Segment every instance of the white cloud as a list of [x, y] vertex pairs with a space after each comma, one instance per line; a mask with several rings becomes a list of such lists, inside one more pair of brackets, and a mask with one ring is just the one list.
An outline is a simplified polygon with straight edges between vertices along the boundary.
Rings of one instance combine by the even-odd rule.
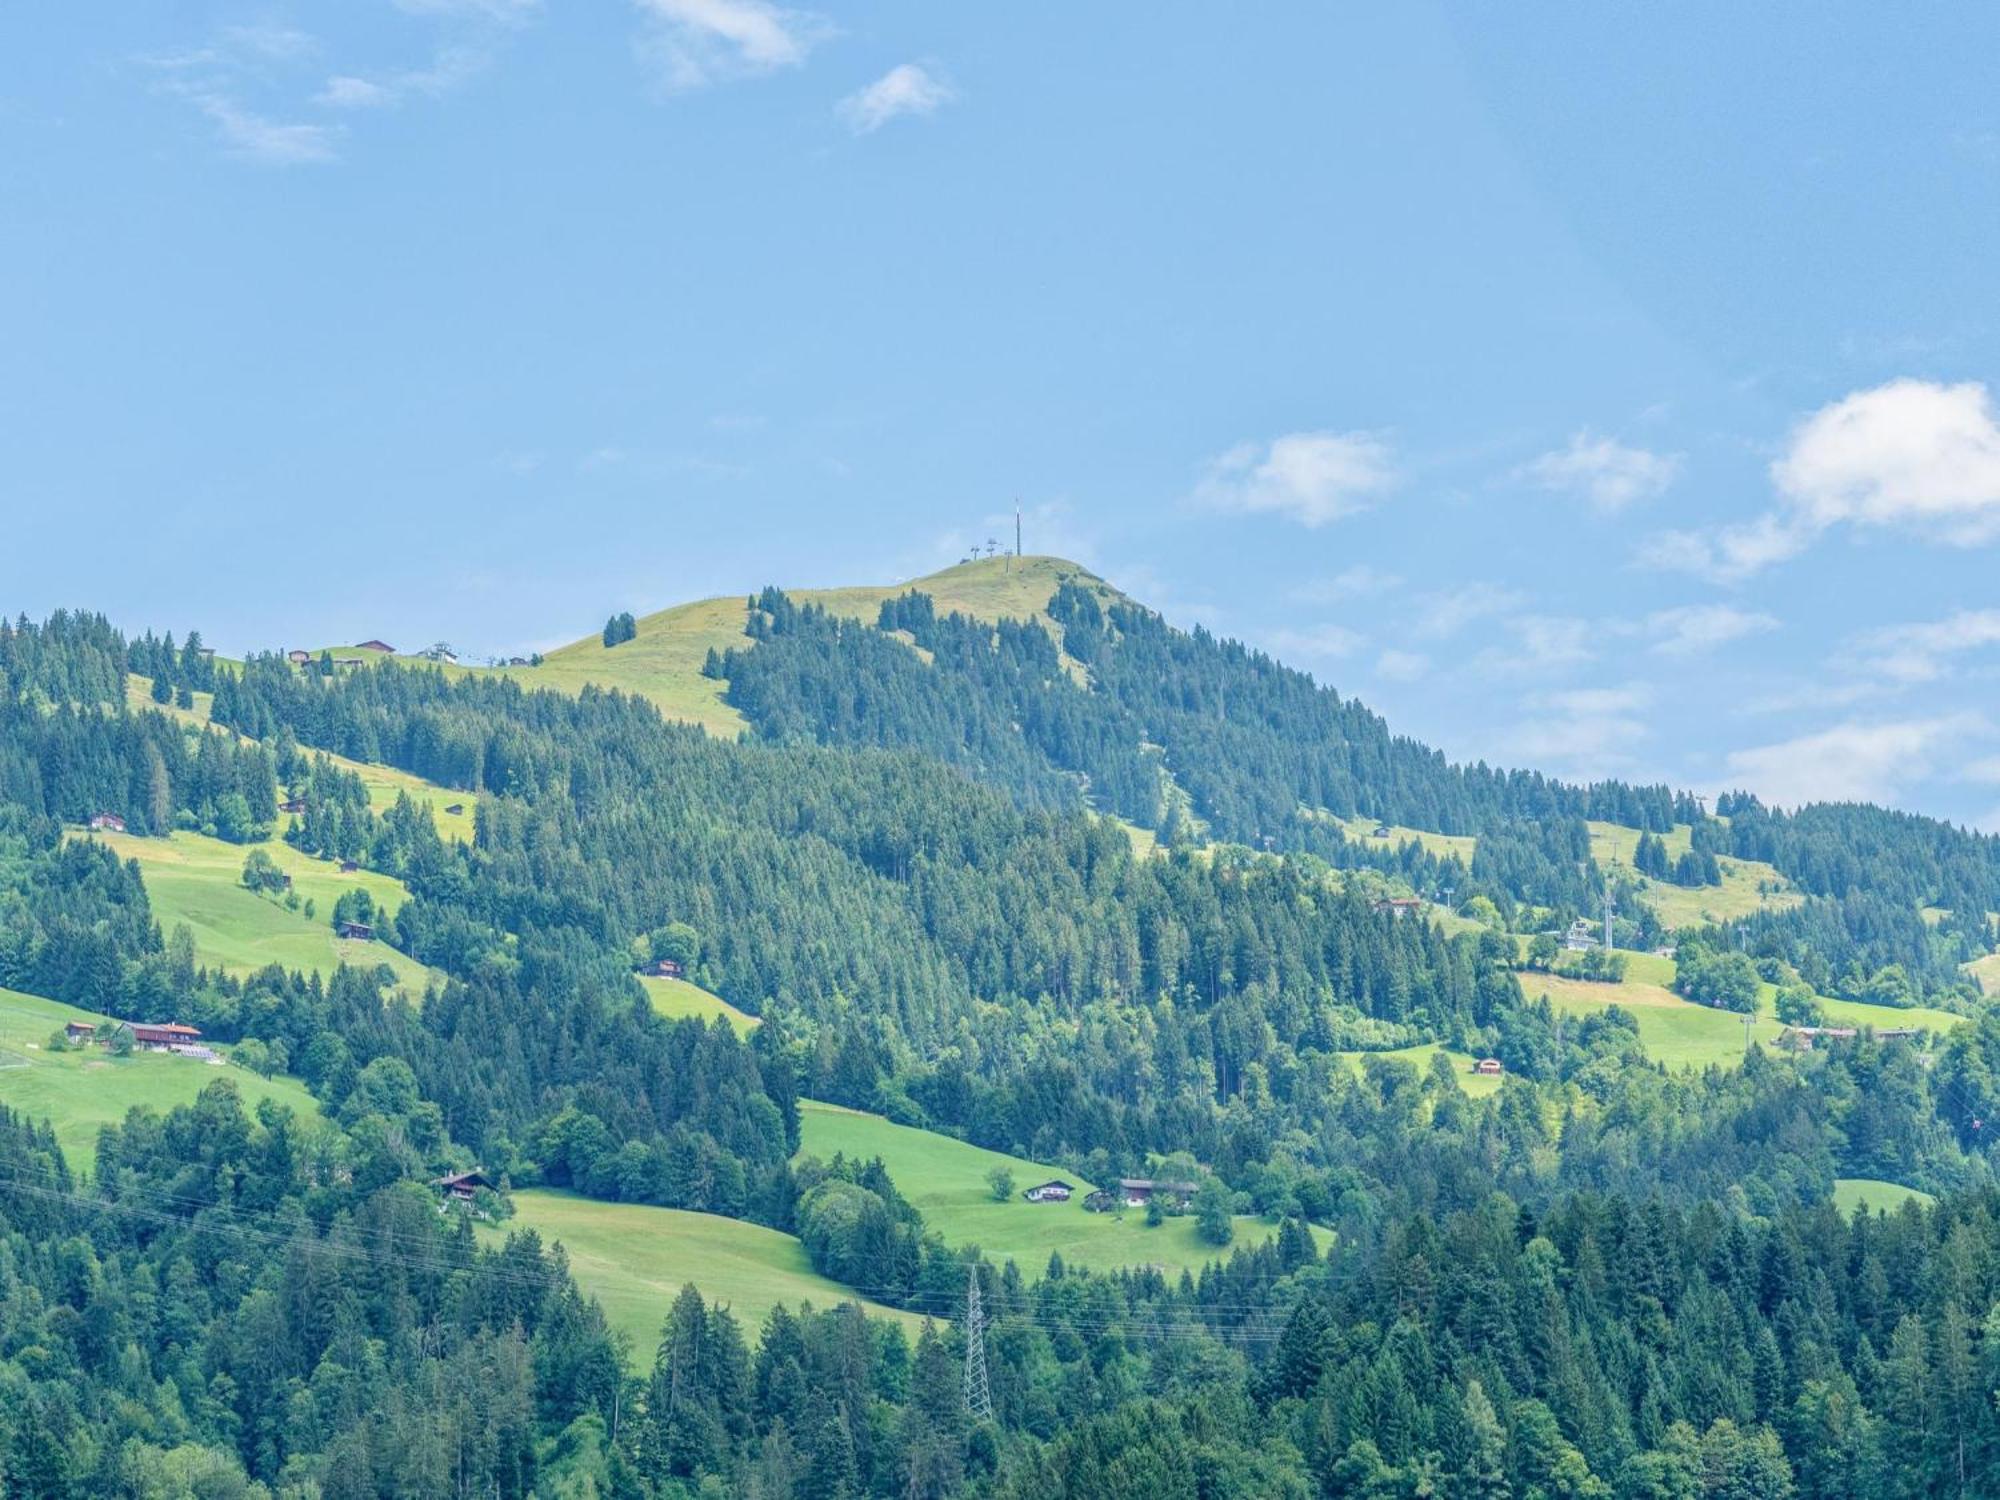
[[1525, 666], [1540, 670], [1582, 663], [1594, 659], [1595, 653], [1590, 643], [1593, 628], [1590, 622], [1581, 618], [1534, 615], [1526, 615], [1509, 622], [1520, 648], [1520, 661]]
[[1524, 467], [1521, 474], [1546, 490], [1578, 494], [1601, 513], [1616, 513], [1635, 503], [1655, 499], [1669, 487], [1681, 468], [1678, 456], [1660, 454], [1586, 432], [1575, 433], [1566, 448], [1545, 453]]
[[1506, 612], [1522, 602], [1524, 597], [1514, 590], [1492, 583], [1472, 582], [1453, 591], [1428, 594], [1422, 601], [1423, 609], [1414, 626], [1414, 633], [1421, 638], [1437, 640], [1450, 638], [1474, 621]]
[[1897, 683], [1912, 684], [1933, 681], [1946, 674], [1945, 658], [2000, 644], [2000, 608], [1958, 612], [1940, 620], [1877, 628], [1857, 636], [1854, 643], [1866, 668]]
[[957, 97], [948, 84], [920, 64], [906, 63], [893, 68], [881, 78], [841, 100], [835, 109], [857, 135], [871, 133], [898, 117], [926, 117]]
[[673, 89], [690, 89], [726, 78], [759, 75], [802, 65], [812, 48], [831, 34], [831, 23], [816, 13], [781, 8], [767, 0], [634, 0], [649, 22], [649, 33], [641, 43], [641, 53], [658, 67], [664, 84]]
[[1905, 378], [1851, 394], [1812, 413], [1796, 427], [1770, 471], [1780, 507], [1753, 520], [1709, 533], [1680, 531], [1652, 538], [1641, 553], [1642, 562], [1734, 583], [1797, 554], [1819, 536], [1838, 526], [1905, 531], [1941, 544], [1971, 548], [2000, 539], [2000, 428], [1989, 392], [1982, 383], [1945, 384]]
[[1354, 630], [1335, 624], [1328, 623], [1305, 628], [1283, 628], [1271, 633], [1268, 640], [1271, 652], [1281, 660], [1336, 660], [1350, 657], [1366, 644], [1366, 637]]
[[1794, 432], [1788, 451], [1773, 465], [1772, 476], [1781, 494], [1803, 523], [1820, 530], [1846, 521], [1861, 526], [1907, 526], [1954, 546], [1976, 546], [2000, 537], [2000, 429], [1987, 388], [1976, 381], [1950, 385], [1903, 379], [1853, 394], [1813, 414]]
[[1691, 605], [1656, 612], [1647, 617], [1644, 628], [1653, 638], [1652, 651], [1669, 656], [1690, 656], [1714, 649], [1735, 640], [1776, 629], [1780, 623], [1770, 614], [1747, 611], [1728, 605]]
[[1851, 721], [1778, 743], [1730, 752], [1725, 758], [1726, 774], [1720, 789], [1744, 787], [1778, 806], [1793, 807], [1810, 802], [1866, 801], [1890, 803], [1904, 786], [1928, 778], [1939, 755], [1950, 752], [1984, 730], [1983, 720], [1962, 714], [1925, 719], [1871, 723]]
[[441, 49], [428, 67], [401, 70], [373, 80], [344, 74], [330, 78], [314, 102], [333, 108], [362, 109], [387, 107], [412, 94], [440, 98], [484, 70], [493, 59], [483, 47], [454, 46]]
[[317, 103], [336, 108], [371, 108], [384, 106], [394, 101], [394, 92], [383, 85], [355, 76], [336, 75], [330, 78], [316, 99]]
[[1207, 508], [1225, 512], [1277, 514], [1314, 528], [1359, 510], [1390, 487], [1395, 479], [1390, 449], [1380, 436], [1364, 432], [1307, 431], [1280, 436], [1266, 445], [1244, 442], [1216, 459], [1197, 488], [1195, 498]]
[[1715, 583], [1735, 584], [1772, 565], [1797, 555], [1811, 540], [1809, 533], [1785, 517], [1769, 512], [1749, 522], [1720, 528], [1712, 533], [1682, 530], [1656, 534], [1640, 546], [1639, 561], [1644, 565], [1671, 571], [1687, 572]]
[[244, 108], [220, 92], [196, 91], [189, 94], [190, 99], [215, 126], [218, 134], [232, 154], [268, 164], [287, 165], [324, 163], [336, 159], [337, 130], [324, 125], [275, 121]]
[[2000, 783], [2000, 756], [1989, 756], [1970, 763], [1963, 768], [1962, 775], [1967, 779], [1984, 783]]
[[1382, 680], [1398, 682], [1414, 682], [1428, 674], [1431, 664], [1429, 658], [1419, 653], [1394, 648], [1383, 651], [1376, 660], [1374, 672]]
[[318, 51], [318, 41], [312, 34], [277, 23], [257, 23], [223, 27], [219, 34], [222, 47], [227, 53], [279, 63], [298, 61]]
[[1329, 578], [1313, 580], [1290, 591], [1290, 597], [1299, 602], [1323, 605], [1379, 596], [1400, 586], [1403, 580], [1399, 575], [1384, 572], [1366, 564], [1356, 564]]
[[1643, 713], [1653, 702], [1652, 689], [1644, 683], [1634, 683], [1613, 687], [1589, 688], [1539, 694], [1528, 700], [1537, 713], [1517, 724], [1503, 736], [1504, 748], [1523, 759], [1576, 776], [1590, 778], [1626, 772], [1634, 765], [1634, 750], [1652, 735]]

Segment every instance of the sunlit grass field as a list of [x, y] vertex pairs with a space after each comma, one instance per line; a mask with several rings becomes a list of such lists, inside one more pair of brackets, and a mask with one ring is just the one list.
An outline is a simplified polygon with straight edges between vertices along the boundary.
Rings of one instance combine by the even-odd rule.
[[[708, 651], [725, 652], [748, 645], [746, 595], [687, 602], [638, 618], [636, 638], [607, 649], [596, 633], [547, 653], [541, 667], [451, 669], [511, 676], [525, 684], [575, 692], [586, 684], [619, 688], [652, 701], [667, 717], [701, 725], [711, 734], [734, 738], [748, 729], [740, 714], [722, 699], [726, 685], [700, 675]], [[1065, 577], [1102, 588], [1101, 581], [1072, 563], [1047, 557], [981, 559], [901, 584], [787, 591], [797, 599], [822, 605], [832, 613], [873, 623], [882, 601], [915, 588], [933, 595], [940, 615], [956, 610], [981, 618], [1044, 618], [1045, 605]]]
[[633, 1364], [650, 1366], [667, 1312], [683, 1285], [693, 1283], [709, 1301], [731, 1306], [753, 1345], [769, 1310], [780, 1303], [793, 1308], [808, 1302], [821, 1309], [857, 1300], [873, 1315], [892, 1318], [914, 1332], [922, 1317], [868, 1301], [814, 1271], [799, 1239], [773, 1229], [713, 1215], [642, 1205], [608, 1203], [554, 1190], [530, 1189], [512, 1194], [517, 1215], [505, 1225], [480, 1227], [482, 1239], [497, 1244], [509, 1230], [532, 1227], [546, 1242], [561, 1241], [580, 1286], [603, 1303], [610, 1325], [630, 1339]]
[[1849, 1216], [1864, 1208], [1871, 1212], [1895, 1213], [1906, 1200], [1928, 1206], [1935, 1201], [1933, 1196], [1918, 1189], [1872, 1179], [1842, 1178], [1835, 1181], [1833, 1202], [1842, 1213]]
[[693, 1017], [707, 1021], [719, 1015], [727, 1019], [739, 1035], [746, 1035], [761, 1024], [761, 1020], [737, 1009], [718, 996], [687, 981], [658, 976], [643, 975], [639, 978], [655, 1012], [671, 1019]]
[[1469, 1055], [1449, 1050], [1438, 1043], [1427, 1043], [1409, 1047], [1373, 1052], [1350, 1051], [1338, 1054], [1344, 1062], [1358, 1069], [1368, 1056], [1394, 1057], [1409, 1062], [1427, 1077], [1434, 1057], [1441, 1053], [1451, 1061], [1458, 1086], [1471, 1097], [1485, 1097], [1499, 1091], [1503, 1081], [1500, 1077], [1476, 1074], [1472, 1071], [1475, 1060]]
[[[1199, 1238], [1193, 1217], [1171, 1217], [1160, 1226], [1147, 1228], [1142, 1211], [1100, 1215], [1081, 1208], [1081, 1199], [1097, 1186], [1066, 1170], [988, 1150], [943, 1135], [893, 1123], [881, 1117], [812, 1101], [802, 1101], [802, 1152], [829, 1161], [837, 1151], [851, 1158], [882, 1158], [895, 1184], [951, 1246], [976, 1245], [995, 1263], [1013, 1259], [1029, 1279], [1043, 1274], [1051, 1252], [1060, 1253], [1066, 1263], [1106, 1270], [1125, 1265], [1154, 1265], [1172, 1273], [1227, 1256], [1235, 1245], [1256, 1244], [1276, 1234], [1276, 1226], [1254, 1217], [1238, 1218], [1232, 1247], [1218, 1248]], [[1055, 1177], [1071, 1183], [1077, 1192], [1069, 1203], [1031, 1204], [1019, 1196], [1024, 1189]], [[995, 1201], [986, 1177], [997, 1166], [1012, 1171], [1014, 1182], [1008, 1201]]]
[[[342, 962], [357, 966], [387, 963], [400, 983], [416, 994], [436, 975], [382, 942], [357, 942], [337, 938], [330, 923], [334, 902], [343, 892], [360, 887], [394, 911], [408, 896], [400, 880], [364, 870], [342, 874], [336, 863], [312, 857], [275, 838], [256, 845], [239, 845], [179, 830], [163, 839], [108, 833], [75, 834], [103, 842], [122, 859], [137, 860], [156, 917], [165, 933], [184, 923], [193, 935], [198, 961], [242, 975], [270, 964], [327, 975]], [[262, 849], [293, 881], [302, 909], [290, 911], [278, 899], [248, 890], [241, 883], [241, 868], [251, 848]], [[315, 901], [316, 914], [308, 920], [302, 906], [308, 896]]]
[[141, 1052], [120, 1059], [97, 1047], [61, 1052], [48, 1051], [48, 1039], [71, 1020], [109, 1026], [107, 1018], [47, 999], [0, 988], [0, 1103], [36, 1119], [49, 1119], [72, 1169], [87, 1170], [93, 1165], [98, 1134], [103, 1125], [121, 1122], [131, 1107], [146, 1106], [162, 1111], [193, 1100], [207, 1084], [226, 1078], [237, 1087], [249, 1109], [268, 1096], [306, 1115], [317, 1114], [318, 1104], [298, 1081], [282, 1077], [267, 1079], [240, 1067], [218, 1066], [172, 1054]]

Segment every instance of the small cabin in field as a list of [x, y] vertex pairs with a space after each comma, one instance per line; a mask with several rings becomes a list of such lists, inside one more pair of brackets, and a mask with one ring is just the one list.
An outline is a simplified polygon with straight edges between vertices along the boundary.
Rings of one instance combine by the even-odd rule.
[[1026, 1200], [1033, 1203], [1052, 1202], [1067, 1202], [1071, 1197], [1075, 1188], [1067, 1182], [1058, 1179], [1045, 1182], [1025, 1189], [1022, 1195]]
[[1499, 1059], [1491, 1057], [1476, 1060], [1471, 1070], [1474, 1075], [1485, 1077], [1494, 1077], [1501, 1076], [1504, 1071], [1503, 1065]]
[[662, 957], [654, 960], [642, 971], [651, 976], [678, 979], [684, 978], [684, 965], [677, 960]]
[[444, 1201], [470, 1205], [474, 1200], [477, 1192], [482, 1189], [492, 1190], [494, 1184], [480, 1169], [474, 1169], [466, 1172], [451, 1174], [436, 1180], [433, 1185], [438, 1189]]
[[297, 815], [301, 815], [305, 813], [307, 806], [305, 798], [292, 797], [282, 801], [278, 805], [278, 810], [282, 813]]
[[345, 939], [367, 942], [375, 940], [372, 925], [355, 921], [343, 921], [337, 924], [336, 931], [338, 936]]
[[97, 812], [88, 821], [88, 827], [93, 831], [108, 831], [122, 834], [127, 831], [127, 824], [121, 815], [109, 812]]
[[395, 654], [393, 647], [378, 639], [372, 639], [358, 643], [356, 649], [374, 651], [391, 655]]
[[358, 862], [351, 859], [342, 859], [339, 863], [339, 869], [341, 873], [355, 873], [359, 868]]
[[179, 1023], [135, 1023], [128, 1025], [135, 1047], [152, 1051], [168, 1051], [197, 1042], [202, 1034], [199, 1029]]
[[1196, 1183], [1148, 1179], [1121, 1179], [1119, 1183], [1120, 1196], [1128, 1207], [1144, 1207], [1156, 1199], [1170, 1207], [1184, 1208], [1196, 1192]]
[[1384, 824], [1378, 824], [1373, 831], [1373, 837], [1379, 839], [1388, 839], [1392, 837], [1393, 831], [1390, 825]]
[[466, 810], [463, 802], [454, 802], [446, 806], [444, 810], [447, 815], [454, 816], [462, 816]]
[[287, 661], [296, 666], [303, 666], [308, 664], [313, 660], [310, 651], [295, 648], [287, 652]]
[[96, 1028], [93, 1023], [72, 1021], [65, 1024], [64, 1032], [65, 1041], [73, 1045], [87, 1045], [95, 1040]]

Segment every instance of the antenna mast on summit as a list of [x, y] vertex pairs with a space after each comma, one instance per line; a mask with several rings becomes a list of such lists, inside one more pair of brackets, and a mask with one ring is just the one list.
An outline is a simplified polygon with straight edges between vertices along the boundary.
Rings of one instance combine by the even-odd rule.
[[1022, 513], [1020, 504], [1017, 499], [1016, 510], [1016, 545], [1015, 556], [1018, 558], [1022, 556]]

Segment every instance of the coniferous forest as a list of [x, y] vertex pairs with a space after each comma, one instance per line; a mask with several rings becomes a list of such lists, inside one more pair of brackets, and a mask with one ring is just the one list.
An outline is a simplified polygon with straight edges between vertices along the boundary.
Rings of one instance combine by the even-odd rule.
[[[1686, 792], [1454, 765], [1298, 671], [1070, 583], [1036, 620], [981, 623], [908, 592], [859, 623], [769, 589], [747, 601], [750, 644], [708, 661], [753, 733], [722, 742], [618, 691], [557, 692], [395, 660], [303, 671], [275, 652], [218, 664], [194, 635], [128, 637], [96, 614], [0, 625], [0, 986], [136, 1021], [174, 1014], [304, 1084], [317, 1110], [246, 1104], [226, 1069], [190, 1105], [134, 1112], [77, 1162], [33, 1110], [0, 1109], [0, 1496], [1048, 1497], [1767, 1500], [2000, 1494], [2000, 1023], [1958, 965], [1993, 949], [2000, 839], [1860, 804], [1776, 811], [1738, 793], [1708, 812]], [[1797, 889], [1794, 903], [1678, 933], [1678, 992], [1723, 1011], [1849, 1001], [1953, 1011], [1964, 1023], [1684, 1070], [1651, 1056], [1627, 1008], [1571, 1015], [1540, 995], [1543, 971], [1607, 982], [1615, 955], [1565, 969], [1552, 935], [1596, 914], [1608, 873], [1592, 856], [1591, 821], [1637, 830], [1636, 870], [1675, 889], [1712, 889], [1729, 859], [1763, 861]], [[845, 1106], [1106, 1181], [1188, 1174], [1213, 1258], [1199, 1273], [996, 1261], [939, 1233], [880, 1161], [800, 1154], [803, 1100]], [[556, 1247], [525, 1228], [482, 1241], [432, 1184], [477, 1166], [481, 1212], [505, 1228], [511, 1189], [720, 1214], [795, 1235], [818, 1272], [922, 1320], [904, 1328], [846, 1304], [746, 1320], [695, 1284], [662, 1301], [656, 1343], [626, 1348]], [[79, 831], [93, 819], [247, 845], [269, 838], [287, 802], [292, 849], [401, 882], [410, 894], [378, 937], [437, 976], [417, 993], [385, 966], [228, 971], [155, 915], [141, 865]], [[688, 978], [763, 1023], [752, 1031], [656, 1014], [634, 976], [636, 954], [672, 955]], [[381, 808], [336, 756], [479, 796], [471, 840], [448, 839], [410, 793]], [[1346, 833], [1356, 816], [1478, 840], [1471, 857]], [[1836, 1178], [1922, 1189], [1893, 1215], [1837, 1208]], [[968, 1283], [979, 1287], [985, 1401], [968, 1402]], [[1498, 1089], [1469, 1093], [1453, 1054], [1499, 1061]], [[1231, 1212], [1262, 1216], [1271, 1238], [1232, 1245]], [[1655, 915], [1626, 912], [1633, 941], [1664, 941]]]

